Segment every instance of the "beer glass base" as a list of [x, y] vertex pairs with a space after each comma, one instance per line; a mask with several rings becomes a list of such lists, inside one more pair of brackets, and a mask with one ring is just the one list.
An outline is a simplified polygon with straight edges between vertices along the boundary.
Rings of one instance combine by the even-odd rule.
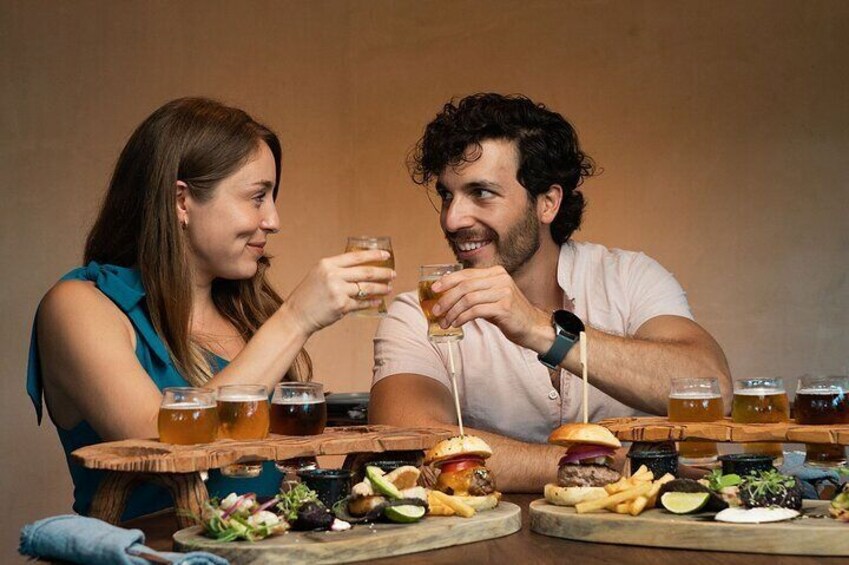
[[804, 466], [810, 467], [825, 468], [835, 468], [844, 466], [847, 462], [846, 458], [838, 460], [813, 460], [805, 459]]
[[227, 466], [221, 468], [221, 475], [232, 478], [255, 478], [260, 476], [262, 471], [262, 463], [240, 463]]
[[428, 336], [429, 341], [436, 343], [444, 343], [461, 341], [464, 337], [461, 335], [448, 335], [444, 336]]
[[367, 310], [360, 310], [351, 312], [351, 316], [352, 315], [356, 317], [373, 318], [381, 318], [386, 317], [387, 313], [384, 311], [377, 311], [373, 309], [369, 309]]
[[719, 464], [717, 454], [712, 456], [702, 457], [683, 457], [679, 456], [679, 464], [687, 466], [702, 467], [717, 467]]
[[293, 474], [299, 471], [317, 469], [318, 465], [317, 460], [313, 457], [305, 457], [301, 458], [296, 458], [285, 460], [275, 461], [276, 468], [284, 475]]

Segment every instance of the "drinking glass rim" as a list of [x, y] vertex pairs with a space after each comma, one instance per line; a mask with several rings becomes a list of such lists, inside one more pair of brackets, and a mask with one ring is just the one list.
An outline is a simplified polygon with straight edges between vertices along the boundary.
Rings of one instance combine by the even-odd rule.
[[797, 394], [807, 389], [824, 390], [832, 389], [838, 392], [845, 392], [849, 391], [849, 376], [841, 375], [802, 375], [797, 382]]
[[177, 386], [175, 387], [166, 387], [161, 390], [164, 397], [166, 393], [180, 393], [185, 394], [189, 393], [212, 394], [213, 396], [217, 396], [217, 392], [216, 389], [204, 387], [191, 387]]
[[288, 388], [295, 389], [323, 389], [323, 383], [317, 382], [309, 382], [289, 381], [286, 382], [279, 382], [274, 386], [275, 390], [280, 389]]
[[766, 378], [739, 379], [733, 381], [733, 391], [761, 388], [775, 389], [777, 391], [785, 391], [784, 381], [783, 377], [770, 377]]
[[[463, 265], [460, 263], [441, 263], [439, 264], [434, 264], [420, 265], [419, 270], [419, 280], [428, 280], [434, 278], [439, 278], [447, 274], [457, 272], [463, 270]], [[446, 272], [438, 273], [439, 272], [425, 274], [425, 270], [432, 271], [440, 271], [444, 270]]]
[[391, 242], [391, 236], [375, 236], [360, 235], [356, 236], [347, 236], [347, 240], [364, 241], [386, 241]]

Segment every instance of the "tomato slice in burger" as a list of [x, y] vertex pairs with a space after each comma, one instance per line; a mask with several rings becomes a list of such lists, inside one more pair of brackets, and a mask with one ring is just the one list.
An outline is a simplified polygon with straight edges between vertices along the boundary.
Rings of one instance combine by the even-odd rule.
[[455, 473], [467, 469], [484, 465], [482, 458], [458, 458], [456, 459], [452, 459], [444, 462], [440, 467], [442, 473]]

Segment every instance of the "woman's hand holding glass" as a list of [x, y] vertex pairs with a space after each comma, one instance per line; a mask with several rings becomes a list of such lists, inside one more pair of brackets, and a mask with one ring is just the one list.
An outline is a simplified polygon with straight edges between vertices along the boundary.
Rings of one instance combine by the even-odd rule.
[[365, 265], [374, 262], [385, 261], [391, 257], [389, 251], [375, 249], [371, 250], [350, 252], [322, 259], [308, 274], [289, 296], [286, 305], [295, 315], [295, 319], [300, 323], [304, 332], [309, 335], [334, 323], [350, 312], [379, 307], [384, 296], [391, 292], [391, 282], [395, 276], [394, 269]]

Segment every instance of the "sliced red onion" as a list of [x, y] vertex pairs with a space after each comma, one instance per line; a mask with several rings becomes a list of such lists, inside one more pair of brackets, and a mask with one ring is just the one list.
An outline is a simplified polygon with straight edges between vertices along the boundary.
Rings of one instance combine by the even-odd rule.
[[583, 460], [610, 456], [615, 452], [615, 448], [593, 445], [577, 445], [569, 448], [566, 454], [560, 460], [559, 465], [578, 463]]
[[254, 514], [267, 509], [277, 503], [278, 501], [277, 499], [273, 497], [268, 501], [263, 504], [251, 513]]

